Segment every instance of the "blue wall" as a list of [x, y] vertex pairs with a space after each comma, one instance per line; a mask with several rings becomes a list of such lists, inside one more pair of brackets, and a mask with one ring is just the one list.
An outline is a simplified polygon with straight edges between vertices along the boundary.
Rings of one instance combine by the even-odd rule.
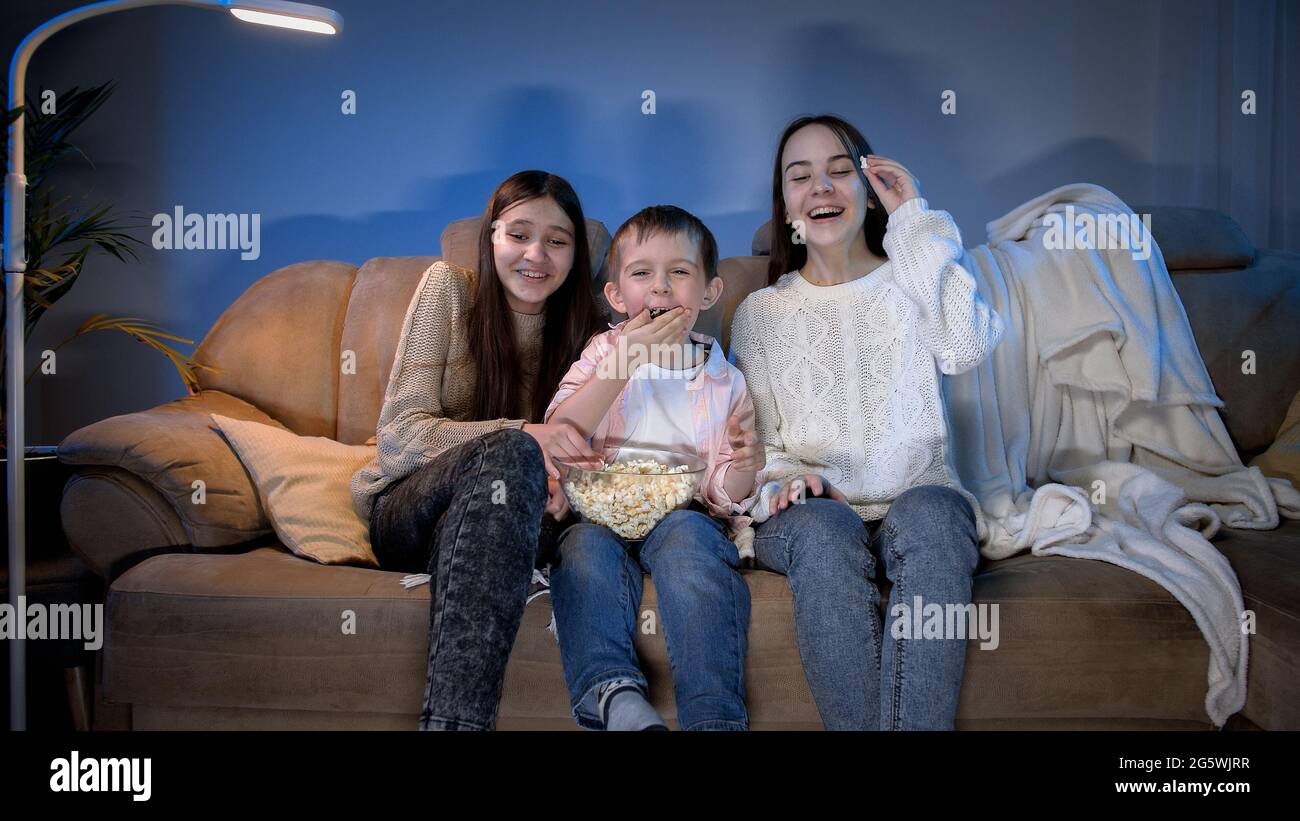
[[[914, 170], [931, 204], [954, 213], [967, 246], [984, 241], [984, 223], [1051, 187], [1080, 180], [1102, 184], [1132, 203], [1200, 204], [1170, 181], [1204, 159], [1159, 135], [1178, 130], [1157, 60], [1195, 59], [1196, 37], [1170, 34], [1161, 2], [916, 2], [910, 3], [660, 2], [656, 4], [536, 0], [477, 4], [334, 0], [347, 23], [341, 37], [319, 37], [241, 24], [226, 15], [181, 7], [131, 11], [78, 24], [42, 46], [31, 68], [29, 90], [119, 81], [116, 95], [79, 136], [96, 166], [60, 175], [68, 190], [110, 200], [143, 221], [180, 203], [189, 212], [260, 212], [262, 257], [242, 262], [236, 251], [145, 252], [137, 265], [94, 258], [76, 288], [46, 317], [30, 344], [30, 356], [59, 342], [94, 311], [144, 316], [198, 341], [225, 307], [255, 279], [283, 265], [317, 257], [361, 262], [374, 255], [432, 254], [445, 223], [480, 211], [494, 184], [515, 170], [540, 166], [573, 182], [588, 213], [612, 228], [642, 205], [669, 201], [695, 211], [715, 230], [723, 257], [748, 253], [752, 231], [765, 220], [772, 151], [782, 125], [795, 114], [831, 110], [857, 123], [879, 152]], [[37, 376], [29, 389], [29, 443], [55, 443], [82, 424], [174, 399], [184, 390], [165, 359], [122, 336], [63, 347], [57, 376]], [[79, 2], [15, 3], [3, 12], [6, 49], [38, 22]], [[1216, 3], [1177, 3], [1179, 31], [1190, 34], [1216, 25]], [[940, 93], [957, 90], [957, 116], [940, 114]], [[339, 111], [343, 89], [357, 92], [357, 115]], [[641, 114], [642, 90], [657, 92], [657, 114]]]

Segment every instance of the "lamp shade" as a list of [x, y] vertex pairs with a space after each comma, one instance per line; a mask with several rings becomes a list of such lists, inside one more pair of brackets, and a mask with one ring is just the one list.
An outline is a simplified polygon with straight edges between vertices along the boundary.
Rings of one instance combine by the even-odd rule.
[[332, 35], [342, 31], [343, 21], [341, 15], [330, 9], [313, 5], [279, 0], [228, 0], [227, 5], [232, 15], [246, 22]]

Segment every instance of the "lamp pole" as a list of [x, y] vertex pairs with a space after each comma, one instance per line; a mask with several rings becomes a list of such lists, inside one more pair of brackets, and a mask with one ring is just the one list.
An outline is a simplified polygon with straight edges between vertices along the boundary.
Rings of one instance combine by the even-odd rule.
[[[24, 113], [9, 126], [8, 163], [4, 184], [4, 236], [6, 375], [7, 399], [6, 410], [8, 502], [9, 598], [15, 615], [14, 624], [27, 623], [19, 614], [25, 611], [25, 520], [24, 421], [25, 321], [24, 288], [26, 268], [25, 230], [27, 181], [24, 172]], [[226, 11], [242, 21], [333, 35], [342, 30], [342, 17], [332, 9], [281, 0], [106, 0], [66, 12], [35, 28], [20, 44], [11, 61], [9, 79], [9, 111], [24, 105], [24, 89], [27, 67], [34, 52], [51, 35], [79, 21], [107, 13], [149, 6], [180, 5]], [[10, 727], [14, 730], [26, 730], [26, 703], [25, 636], [15, 636], [10, 644]]]

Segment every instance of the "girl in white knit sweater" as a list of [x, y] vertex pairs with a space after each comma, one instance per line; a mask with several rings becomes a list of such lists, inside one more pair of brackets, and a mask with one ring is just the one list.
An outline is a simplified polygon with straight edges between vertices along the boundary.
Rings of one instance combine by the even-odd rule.
[[[773, 176], [773, 234], [768, 287], [749, 295], [734, 315], [731, 345], [755, 403], [757, 432], [767, 447], [763, 489], [751, 513], [758, 524], [754, 544], [757, 565], [787, 575], [795, 595], [796, 634], [805, 673], [827, 729], [952, 729], [965, 661], [965, 636], [933, 635], [934, 614], [969, 604], [983, 523], [977, 500], [961, 487], [952, 464], [939, 373], [958, 374], [981, 363], [1002, 337], [1002, 320], [979, 296], [973, 277], [959, 265], [962, 241], [949, 213], [929, 209], [914, 177], [898, 162], [873, 154], [861, 132], [838, 117], [826, 115], [792, 121], [779, 142]], [[888, 625], [880, 618], [877, 561], [892, 583]], [[923, 616], [928, 626], [923, 635], [910, 635]]]

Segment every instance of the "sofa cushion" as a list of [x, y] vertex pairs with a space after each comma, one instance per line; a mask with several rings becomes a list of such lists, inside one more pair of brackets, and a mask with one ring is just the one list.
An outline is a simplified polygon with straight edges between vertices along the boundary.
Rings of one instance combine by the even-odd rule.
[[[440, 238], [440, 252], [443, 259], [472, 271], [477, 271], [479, 265], [478, 240], [482, 216], [473, 216], [454, 221], [445, 228]], [[595, 282], [603, 282], [605, 258], [610, 244], [610, 235], [603, 223], [587, 217], [586, 224], [593, 278]]]
[[1224, 530], [1213, 542], [1229, 560], [1241, 583], [1245, 607], [1256, 614], [1255, 633], [1250, 639], [1247, 703], [1241, 714], [1265, 730], [1300, 730], [1300, 520], [1285, 520], [1278, 529], [1270, 531]]
[[[418, 716], [426, 663], [428, 586], [403, 589], [399, 573], [310, 563], [272, 546], [239, 556], [169, 555], [150, 558], [116, 580], [108, 599], [110, 638], [104, 676], [109, 700], [158, 707], [214, 707], [395, 713]], [[957, 726], [1051, 726], [1210, 727], [1204, 708], [1209, 650], [1189, 613], [1159, 586], [1122, 568], [1096, 561], [1024, 555], [982, 565], [975, 581], [976, 602], [999, 603], [1000, 643], [996, 650], [980, 650], [978, 640], [970, 640]], [[746, 674], [752, 726], [815, 727], [820, 723], [796, 650], [789, 585], [783, 577], [765, 571], [746, 570], [753, 603]], [[569, 718], [558, 647], [546, 627], [551, 617], [548, 595], [529, 604], [510, 659], [499, 726], [533, 726]], [[675, 716], [668, 659], [661, 632], [636, 635], [636, 645], [652, 689], [652, 700], [667, 719]], [[1276, 642], [1258, 642], [1253, 664], [1295, 676], [1294, 660], [1275, 657], [1288, 639], [1277, 635]], [[1283, 594], [1269, 623], [1273, 631], [1287, 612], [1296, 621], [1296, 596]], [[653, 581], [647, 581], [642, 610], [657, 610]], [[347, 613], [355, 614], [355, 635], [342, 631]], [[1266, 677], [1252, 688], [1277, 686]], [[1272, 533], [1249, 534], [1265, 542]]]
[[[246, 401], [211, 388], [147, 410], [104, 419], [74, 431], [59, 444], [58, 456], [65, 464], [119, 468], [148, 483], [170, 505], [170, 512], [178, 517], [189, 543], [198, 547], [219, 546], [247, 541], [271, 531], [256, 490], [242, 464], [212, 425], [209, 415], [217, 413], [286, 430], [283, 425]], [[96, 555], [98, 540], [140, 534], [121, 529], [116, 519], [122, 515], [124, 496], [118, 496], [118, 502], [104, 509], [94, 508], [95, 493], [74, 505], [65, 503], [61, 515], [73, 546], [97, 572], [104, 573], [107, 559]], [[156, 529], [158, 538], [171, 538], [176, 535], [164, 516]], [[159, 546], [154, 541], [119, 547], [147, 548]], [[153, 499], [140, 499], [141, 510], [148, 514]], [[105, 478], [114, 487], [130, 493], [130, 486]], [[196, 496], [196, 482], [201, 482], [202, 495]], [[110, 491], [110, 484], [100, 483], [100, 490]], [[87, 524], [97, 523], [96, 530], [86, 531]]]
[[433, 256], [376, 257], [367, 261], [357, 272], [348, 305], [340, 341], [340, 354], [346, 366], [341, 371], [338, 388], [337, 428], [333, 436], [337, 441], [351, 445], [360, 444], [375, 436], [385, 390], [393, 367], [397, 346], [407, 310], [424, 272], [440, 258]]
[[752, 238], [751, 245], [751, 254], [755, 256], [762, 256], [766, 257], [771, 255], [771, 221], [769, 220], [761, 225], [755, 232]]
[[255, 405], [293, 431], [306, 436], [335, 436], [341, 366], [339, 343], [357, 266], [335, 261], [309, 261], [286, 266], [254, 282], [220, 316], [194, 353], [194, 360], [218, 371], [198, 370], [200, 387], [221, 390]]
[[350, 489], [351, 476], [375, 456], [375, 446], [348, 446], [324, 437], [303, 437], [274, 427], [212, 414], [212, 421], [219, 426], [254, 481], [265, 510], [280, 541], [296, 554], [326, 564], [351, 564], [378, 568], [370, 543], [368, 521], [358, 516], [353, 506]]
[[1256, 249], [1238, 223], [1225, 213], [1217, 209], [1176, 206], [1156, 206], [1136, 205], [1131, 207], [1138, 216], [1150, 214], [1151, 232], [1155, 238], [1169, 271], [1242, 268], [1250, 264]]
[[718, 268], [719, 276], [724, 280], [724, 290], [718, 302], [708, 310], [701, 313], [697, 323], [697, 330], [702, 325], [706, 328], [705, 332], [721, 341], [725, 350], [730, 351], [730, 333], [735, 311], [741, 302], [751, 293], [767, 286], [767, 258], [755, 256], [731, 257], [720, 260]]
[[1249, 463], [1254, 466], [1258, 466], [1267, 476], [1288, 479], [1295, 487], [1300, 488], [1300, 391], [1297, 391], [1272, 445], [1262, 454]]
[[1172, 278], [1213, 385], [1226, 404], [1219, 412], [1243, 459], [1248, 461], [1272, 443], [1286, 414], [1290, 400], [1300, 388], [1300, 334], [1296, 334], [1296, 317], [1300, 317], [1300, 254], [1262, 249], [1249, 267], [1234, 270], [1182, 272]]

